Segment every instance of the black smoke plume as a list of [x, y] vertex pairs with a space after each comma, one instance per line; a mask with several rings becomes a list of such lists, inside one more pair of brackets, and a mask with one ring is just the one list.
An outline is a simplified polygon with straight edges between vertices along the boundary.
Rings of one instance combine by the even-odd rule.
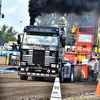
[[29, 11], [30, 21], [30, 25], [33, 25], [35, 22], [35, 18], [42, 15], [42, 13], [48, 14], [53, 13], [66, 14], [64, 13], [68, 14], [66, 13], [72, 13], [72, 12], [79, 15], [85, 12], [89, 12], [94, 10], [95, 12], [99, 13], [100, 9], [100, 0], [29, 0]]

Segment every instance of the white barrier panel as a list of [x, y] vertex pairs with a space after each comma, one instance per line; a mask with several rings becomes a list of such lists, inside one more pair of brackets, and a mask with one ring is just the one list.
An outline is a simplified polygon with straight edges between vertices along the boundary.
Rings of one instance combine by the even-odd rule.
[[52, 91], [50, 100], [61, 100], [61, 93], [60, 86], [60, 82], [58, 77], [56, 77], [55, 80], [54, 85]]

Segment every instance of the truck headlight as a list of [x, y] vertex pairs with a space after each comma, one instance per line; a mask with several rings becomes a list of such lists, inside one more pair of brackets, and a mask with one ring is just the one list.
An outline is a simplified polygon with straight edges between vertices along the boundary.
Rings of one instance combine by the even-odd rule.
[[24, 68], [19, 69], [22, 71], [24, 71]]
[[26, 62], [21, 62], [20, 65], [22, 66], [26, 66]]
[[50, 72], [54, 73], [57, 71], [53, 70]]
[[53, 68], [56, 68], [56, 64], [51, 64], [52, 69]]
[[59, 64], [51, 64], [51, 68], [59, 68]]

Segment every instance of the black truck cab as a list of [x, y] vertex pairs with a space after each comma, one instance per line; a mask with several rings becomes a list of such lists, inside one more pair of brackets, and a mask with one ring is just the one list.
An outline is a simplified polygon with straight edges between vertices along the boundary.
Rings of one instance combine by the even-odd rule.
[[[65, 46], [65, 36], [62, 34], [60, 32], [61, 29], [57, 27], [40, 26], [36, 26], [32, 25], [31, 26], [27, 26], [24, 28], [24, 32], [22, 38], [22, 42], [20, 42], [20, 36], [18, 36], [18, 43], [20, 43], [20, 67], [18, 69], [18, 75], [20, 75], [20, 79], [25, 80], [27, 80], [28, 76], [44, 78], [45, 77], [55, 77], [59, 76], [61, 80], [62, 83], [64, 79], [64, 75], [68, 72], [68, 73], [72, 71], [63, 71], [65, 70], [64, 64], [66, 67], [69, 66], [71, 67], [71, 63], [70, 65], [66, 65], [63, 61]], [[70, 78], [70, 74], [66, 76], [69, 76]], [[67, 70], [69, 69], [67, 68], [65, 69]]]

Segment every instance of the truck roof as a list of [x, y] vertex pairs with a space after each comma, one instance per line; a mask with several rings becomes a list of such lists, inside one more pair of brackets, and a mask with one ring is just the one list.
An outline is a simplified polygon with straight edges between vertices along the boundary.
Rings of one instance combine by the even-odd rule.
[[78, 32], [80, 32], [88, 34], [94, 34], [94, 27], [86, 26], [79, 26], [78, 28]]
[[59, 34], [60, 32], [58, 27], [54, 27], [46, 26], [41, 26], [29, 25], [31, 26], [27, 26], [24, 28], [24, 32], [32, 32], [45, 33], [54, 33]]

